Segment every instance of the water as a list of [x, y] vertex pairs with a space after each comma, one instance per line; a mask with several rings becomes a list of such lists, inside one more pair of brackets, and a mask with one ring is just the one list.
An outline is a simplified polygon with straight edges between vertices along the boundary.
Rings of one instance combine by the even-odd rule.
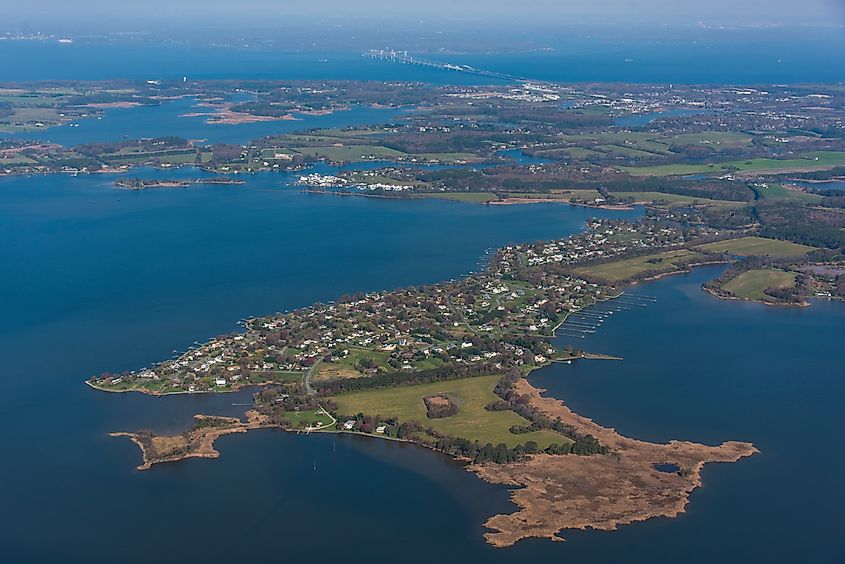
[[[568, 532], [566, 545], [531, 539], [505, 551], [488, 548], [481, 539], [485, 517], [508, 509], [506, 491], [477, 481], [447, 459], [413, 447], [373, 440], [290, 435], [270, 430], [220, 439], [221, 459], [188, 461], [138, 473], [139, 453], [131, 442], [105, 437], [108, 431], [147, 428], [173, 432], [186, 426], [194, 412], [237, 414], [250, 393], [159, 398], [96, 393], [80, 383], [92, 373], [141, 367], [201, 339], [235, 329], [236, 318], [335, 298], [341, 293], [436, 281], [467, 272], [490, 245], [555, 236], [576, 230], [587, 215], [624, 215], [566, 206], [485, 206], [439, 201], [402, 201], [305, 195], [285, 185], [286, 175], [253, 176], [247, 185], [128, 192], [112, 189], [110, 176], [16, 178], [0, 180], [0, 291], [7, 296], [0, 325], [5, 392], [0, 411], [3, 455], [14, 463], [0, 466], [1, 483], [15, 485], [0, 514], [0, 545], [9, 561], [145, 561], [149, 554], [136, 548], [138, 530], [154, 536], [160, 560], [202, 558], [208, 561], [310, 557], [317, 545], [324, 558], [429, 561], [418, 545], [465, 560], [520, 561], [530, 558], [618, 561], [636, 553], [657, 561], [735, 559], [836, 561], [842, 557], [839, 509], [845, 501], [836, 470], [845, 460], [837, 445], [844, 420], [837, 404], [845, 389], [833, 351], [845, 329], [845, 304], [820, 302], [808, 309], [781, 309], [717, 300], [700, 291], [699, 284], [721, 272], [714, 267], [636, 287], [633, 292], [657, 296], [657, 303], [616, 314], [579, 347], [624, 356], [624, 362], [584, 362], [548, 367], [531, 378], [584, 413], [629, 435], [650, 440], [687, 439], [712, 443], [733, 439], [753, 441], [763, 453], [737, 464], [708, 466], [687, 514], [675, 520], [652, 520], [610, 533]], [[719, 543], [705, 543], [692, 558], [687, 550], [703, 534]]]
[[[722, 301], [701, 291], [700, 284], [718, 275], [724, 267], [704, 267], [687, 274], [633, 287], [631, 293], [658, 297], [656, 303], [614, 314], [597, 333], [573, 344], [581, 348], [621, 356], [624, 362], [598, 361], [555, 365], [534, 374], [531, 380], [582, 413], [629, 436], [654, 441], [682, 439], [714, 444], [729, 440], [752, 441], [762, 452], [735, 464], [708, 465], [703, 472], [704, 487], [693, 494], [686, 514], [676, 520], [655, 520], [621, 529], [610, 536], [579, 532], [569, 534], [565, 554], [592, 554], [595, 561], [620, 561], [627, 554], [654, 555], [654, 547], [660, 546], [659, 562], [677, 557], [685, 561], [840, 562], [845, 558], [841, 513], [845, 498], [838, 470], [845, 461], [839, 445], [845, 418], [841, 406], [845, 383], [836, 353], [845, 334], [845, 303], [818, 301], [809, 308], [776, 308], [757, 304]], [[696, 546], [695, 554], [683, 553], [689, 546]], [[700, 542], [703, 535], [715, 542]]]
[[[129, 192], [112, 188], [113, 175], [45, 176], [0, 179], [0, 291], [5, 297], [0, 318], [0, 355], [3, 359], [4, 400], [0, 405], [0, 446], [8, 463], [0, 465], [0, 483], [15, 487], [5, 491], [0, 519], [0, 545], [6, 561], [147, 561], [149, 553], [138, 548], [130, 531], [146, 531], [155, 536], [159, 558], [269, 559], [286, 545], [285, 554], [308, 558], [327, 533], [339, 541], [320, 551], [326, 557], [360, 559], [396, 522], [405, 524], [381, 544], [376, 561], [395, 553], [419, 560], [413, 541], [421, 533], [470, 557], [491, 552], [480, 539], [484, 517], [507, 507], [505, 491], [479, 482], [447, 460], [424, 451], [373, 441], [339, 440], [334, 455], [333, 439], [262, 432], [219, 441], [223, 457], [216, 461], [195, 460], [138, 473], [139, 451], [130, 442], [106, 437], [106, 432], [143, 428], [176, 431], [186, 426], [195, 412], [236, 414], [250, 394], [156, 398], [96, 393], [81, 382], [93, 373], [142, 367], [198, 340], [236, 329], [235, 321], [247, 315], [277, 311], [337, 298], [341, 294], [444, 280], [477, 268], [486, 249], [511, 242], [546, 238], [576, 231], [597, 211], [567, 206], [484, 206], [432, 200], [410, 202], [302, 194], [287, 183], [294, 175], [268, 174], [249, 177], [246, 185]], [[190, 173], [189, 169], [161, 172], [141, 170], [148, 177]], [[600, 215], [624, 218], [622, 211]]]
[[641, 127], [649, 125], [656, 120], [674, 117], [679, 117], [702, 114], [707, 110], [683, 109], [672, 109], [663, 111], [643, 114], [633, 115], [621, 117], [614, 120], [614, 125], [624, 127]]
[[653, 466], [657, 471], [665, 473], [676, 473], [680, 471], [680, 467], [676, 464], [670, 463], [660, 463]]
[[[706, 35], [682, 40], [658, 39], [636, 40], [593, 38], [569, 34], [549, 42], [552, 50], [485, 54], [422, 55], [428, 58], [540, 80], [575, 82], [607, 81], [611, 82], [697, 84], [714, 83], [756, 84], [764, 83], [833, 82], [845, 80], [845, 59], [837, 55], [844, 48], [841, 29], [823, 33], [812, 30], [787, 37], [779, 31], [756, 34], [741, 30], [718, 37]], [[491, 83], [490, 79], [459, 73], [363, 59], [357, 52], [288, 52], [265, 49], [206, 47], [182, 44], [112, 43], [105, 46], [94, 43], [78, 43], [67, 45], [43, 42], [0, 41], [0, 57], [4, 80], [89, 80], [122, 78], [145, 79], [213, 79], [408, 80], [460, 84]]]
[[[709, 465], [686, 513], [678, 519], [654, 519], [609, 533], [566, 532], [567, 544], [529, 539], [508, 550], [494, 550], [483, 543], [483, 520], [510, 507], [505, 489], [480, 482], [446, 458], [412, 446], [351, 437], [301, 436], [265, 431], [221, 438], [219, 460], [191, 460], [137, 473], [140, 453], [129, 441], [106, 437], [106, 432], [150, 428], [173, 433], [186, 426], [195, 412], [237, 415], [250, 393], [157, 398], [93, 392], [81, 382], [93, 373], [139, 368], [208, 337], [236, 329], [236, 319], [336, 298], [341, 294], [439, 281], [479, 268], [486, 249], [512, 242], [556, 237], [578, 230], [588, 216], [633, 217], [632, 212], [610, 212], [565, 206], [485, 206], [432, 200], [415, 202], [302, 194], [289, 184], [296, 174], [264, 174], [247, 177], [247, 185], [130, 192], [113, 189], [111, 175], [0, 178], [0, 351], [4, 392], [0, 408], [1, 465], [0, 558], [10, 562], [262, 561], [304, 559], [428, 562], [434, 557], [467, 561], [648, 561], [844, 561], [841, 511], [845, 498], [840, 482], [843, 378], [834, 354], [845, 330], [845, 304], [819, 301], [812, 308], [784, 309], [717, 300], [701, 292], [700, 283], [722, 272], [713, 267], [635, 287], [631, 292], [657, 296], [657, 303], [617, 314], [577, 347], [624, 356], [624, 362], [579, 362], [542, 369], [531, 379], [581, 412], [630, 436], [651, 440], [686, 439], [714, 443], [732, 439], [753, 441], [763, 453], [732, 465]], [[338, 56], [316, 66], [317, 55], [230, 51], [181, 47], [72, 46], [0, 44], [5, 79], [70, 78], [221, 76], [454, 79], [459, 76]], [[609, 49], [581, 62], [551, 54], [536, 65], [537, 74], [612, 80], [638, 69], [640, 80], [736, 78], [735, 65], [744, 65], [741, 81], [787, 76], [842, 77], [841, 64], [746, 65], [748, 58], [721, 65], [689, 66], [682, 54], [642, 72], [649, 58], [613, 64], [623, 53]], [[256, 133], [237, 126], [210, 126], [174, 115], [182, 109], [164, 104], [151, 112], [173, 112], [148, 129], [154, 135], [174, 134], [173, 125], [184, 126], [200, 139], [241, 139]], [[106, 119], [77, 128], [82, 141], [133, 134], [154, 118], [137, 109], [108, 111]], [[505, 71], [525, 57], [471, 58], [475, 66]], [[153, 178], [205, 174], [185, 168], [163, 172], [141, 168], [132, 173]], [[746, 57], [765, 59], [776, 54], [753, 50]]]
[[520, 165], [527, 165], [536, 164], [538, 165], [547, 164], [554, 161], [529, 155], [518, 149], [509, 149], [497, 152], [499, 153], [497, 154], [508, 159]]
[[186, 139], [199, 140], [209, 143], [222, 143], [245, 144], [252, 140], [267, 136], [316, 128], [330, 128], [355, 125], [390, 123], [402, 110], [382, 109], [359, 106], [325, 115], [296, 115], [296, 120], [281, 120], [236, 124], [223, 124], [207, 123], [208, 116], [188, 115], [201, 112], [210, 113], [211, 109], [197, 105], [197, 99], [185, 98], [154, 106], [106, 109], [103, 118], [84, 118], [75, 121], [73, 126], [68, 124], [40, 131], [10, 134], [0, 134], [0, 138], [7, 137], [57, 143], [66, 146], [74, 146], [79, 144], [118, 141], [126, 138], [139, 139], [174, 134]]
[[795, 182], [796, 185], [808, 188], [823, 190], [845, 190], [845, 181], [840, 180], [836, 181], [814, 182]]

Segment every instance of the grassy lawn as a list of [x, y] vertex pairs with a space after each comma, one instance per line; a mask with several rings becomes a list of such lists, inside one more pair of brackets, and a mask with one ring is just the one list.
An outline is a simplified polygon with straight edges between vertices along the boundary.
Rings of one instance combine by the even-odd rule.
[[679, 268], [678, 264], [704, 256], [698, 253], [684, 249], [676, 250], [615, 261], [607, 263], [581, 267], [574, 269], [576, 273], [603, 279], [612, 283], [620, 280], [624, 280], [646, 271], [655, 270], [670, 272]]
[[723, 284], [723, 288], [735, 296], [740, 298], [752, 300], [772, 300], [763, 292], [769, 288], [790, 288], [795, 285], [796, 273], [773, 269], [759, 269], [742, 273]]
[[406, 153], [385, 147], [374, 145], [348, 145], [344, 146], [314, 147], [294, 147], [293, 150], [302, 154], [318, 158], [324, 158], [330, 161], [339, 162], [350, 162], [375, 159], [394, 159], [408, 156]]
[[778, 159], [762, 158], [747, 160], [743, 160], [712, 164], [674, 164], [638, 167], [622, 167], [625, 171], [633, 175], [642, 176], [657, 176], [703, 174], [723, 174], [734, 171], [741, 172], [760, 172], [780, 170], [787, 171], [817, 170], [836, 166], [845, 165], [845, 152], [837, 152], [829, 151], [809, 153], [802, 158], [794, 159]]
[[765, 187], [756, 187], [755, 190], [761, 199], [767, 200], [784, 201], [793, 201], [813, 203], [820, 201], [824, 198], [821, 195], [808, 193], [801, 190], [786, 187], [780, 184], [770, 184]]
[[740, 133], [715, 131], [706, 131], [697, 133], [681, 134], [675, 136], [658, 138], [656, 141], [670, 145], [682, 146], [709, 145], [719, 147], [742, 147], [750, 145], [752, 140], [752, 136]]
[[327, 415], [321, 412], [318, 414], [316, 410], [305, 410], [300, 412], [289, 411], [285, 412], [284, 416], [291, 424], [292, 428], [304, 428], [311, 425], [316, 422], [321, 425], [327, 424], [331, 422], [331, 418]]
[[[493, 444], [504, 443], [511, 447], [533, 439], [542, 449], [554, 442], [563, 443], [570, 441], [566, 437], [550, 431], [540, 431], [514, 435], [508, 429], [514, 425], [527, 425], [528, 421], [511, 411], [487, 411], [484, 406], [498, 399], [492, 391], [501, 376], [493, 375], [435, 383], [350, 393], [333, 397], [340, 413], [347, 414], [361, 413], [386, 417], [394, 417], [403, 422], [414, 421], [452, 437], [462, 437], [470, 440]], [[462, 401], [462, 407], [456, 415], [439, 419], [428, 419], [423, 397], [446, 392]]]
[[745, 202], [741, 202], [718, 200], [657, 192], [617, 192], [612, 195], [619, 198], [632, 197], [637, 203], [649, 203], [662, 200], [672, 203], [685, 204], [690, 204], [695, 202], [703, 204], [711, 204], [740, 207], [747, 204]]
[[743, 237], [703, 245], [697, 248], [703, 251], [712, 252], [725, 252], [741, 256], [766, 255], [777, 257], [787, 257], [800, 256], [814, 249], [811, 247], [786, 241], [756, 237]]

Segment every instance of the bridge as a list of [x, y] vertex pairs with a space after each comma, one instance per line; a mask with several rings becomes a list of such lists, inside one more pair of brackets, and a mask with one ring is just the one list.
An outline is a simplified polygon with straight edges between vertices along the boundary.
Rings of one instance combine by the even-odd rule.
[[495, 79], [522, 83], [528, 79], [508, 74], [474, 68], [468, 65], [460, 65], [424, 59], [410, 56], [407, 51], [399, 51], [386, 49], [380, 50], [372, 49], [363, 53], [364, 57], [378, 60], [432, 68], [442, 70], [458, 72]]

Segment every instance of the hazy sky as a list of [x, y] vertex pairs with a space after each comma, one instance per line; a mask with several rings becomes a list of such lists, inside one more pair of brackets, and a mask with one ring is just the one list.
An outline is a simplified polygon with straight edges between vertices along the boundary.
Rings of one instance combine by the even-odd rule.
[[85, 21], [112, 20], [123, 16], [125, 25], [131, 28], [132, 18], [151, 19], [225, 18], [228, 22], [245, 21], [266, 22], [296, 15], [327, 18], [350, 17], [356, 19], [412, 18], [446, 22], [455, 18], [500, 22], [511, 20], [580, 23], [695, 23], [699, 21], [723, 24], [816, 24], [845, 25], [845, 0], [413, 0], [129, 0], [28, 0], [3, 2], [2, 14], [7, 23], [25, 21], [30, 25], [42, 21]]

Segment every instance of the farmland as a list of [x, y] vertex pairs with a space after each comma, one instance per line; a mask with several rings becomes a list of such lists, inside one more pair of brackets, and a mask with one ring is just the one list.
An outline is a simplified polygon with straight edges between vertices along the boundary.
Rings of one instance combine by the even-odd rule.
[[648, 255], [581, 267], [575, 269], [576, 274], [584, 275], [601, 279], [613, 283], [630, 279], [646, 272], [655, 271], [666, 273], [685, 269], [686, 264], [705, 257], [702, 254], [682, 249]]
[[[492, 375], [418, 385], [349, 393], [333, 397], [340, 413], [350, 414], [361, 413], [388, 418], [395, 418], [402, 422], [415, 421], [448, 436], [464, 438], [469, 440], [495, 444], [504, 443], [510, 447], [529, 441], [536, 441], [541, 449], [553, 443], [568, 443], [570, 439], [551, 431], [537, 431], [513, 435], [509, 430], [512, 425], [529, 425], [528, 421], [512, 411], [487, 411], [484, 406], [499, 399], [492, 391], [500, 377]], [[439, 419], [427, 419], [423, 397], [446, 393], [461, 399], [462, 407], [456, 415]]]
[[699, 246], [698, 250], [714, 253], [728, 253], [743, 256], [765, 255], [776, 257], [794, 257], [803, 255], [812, 250], [811, 247], [790, 242], [759, 237], [743, 237]]

